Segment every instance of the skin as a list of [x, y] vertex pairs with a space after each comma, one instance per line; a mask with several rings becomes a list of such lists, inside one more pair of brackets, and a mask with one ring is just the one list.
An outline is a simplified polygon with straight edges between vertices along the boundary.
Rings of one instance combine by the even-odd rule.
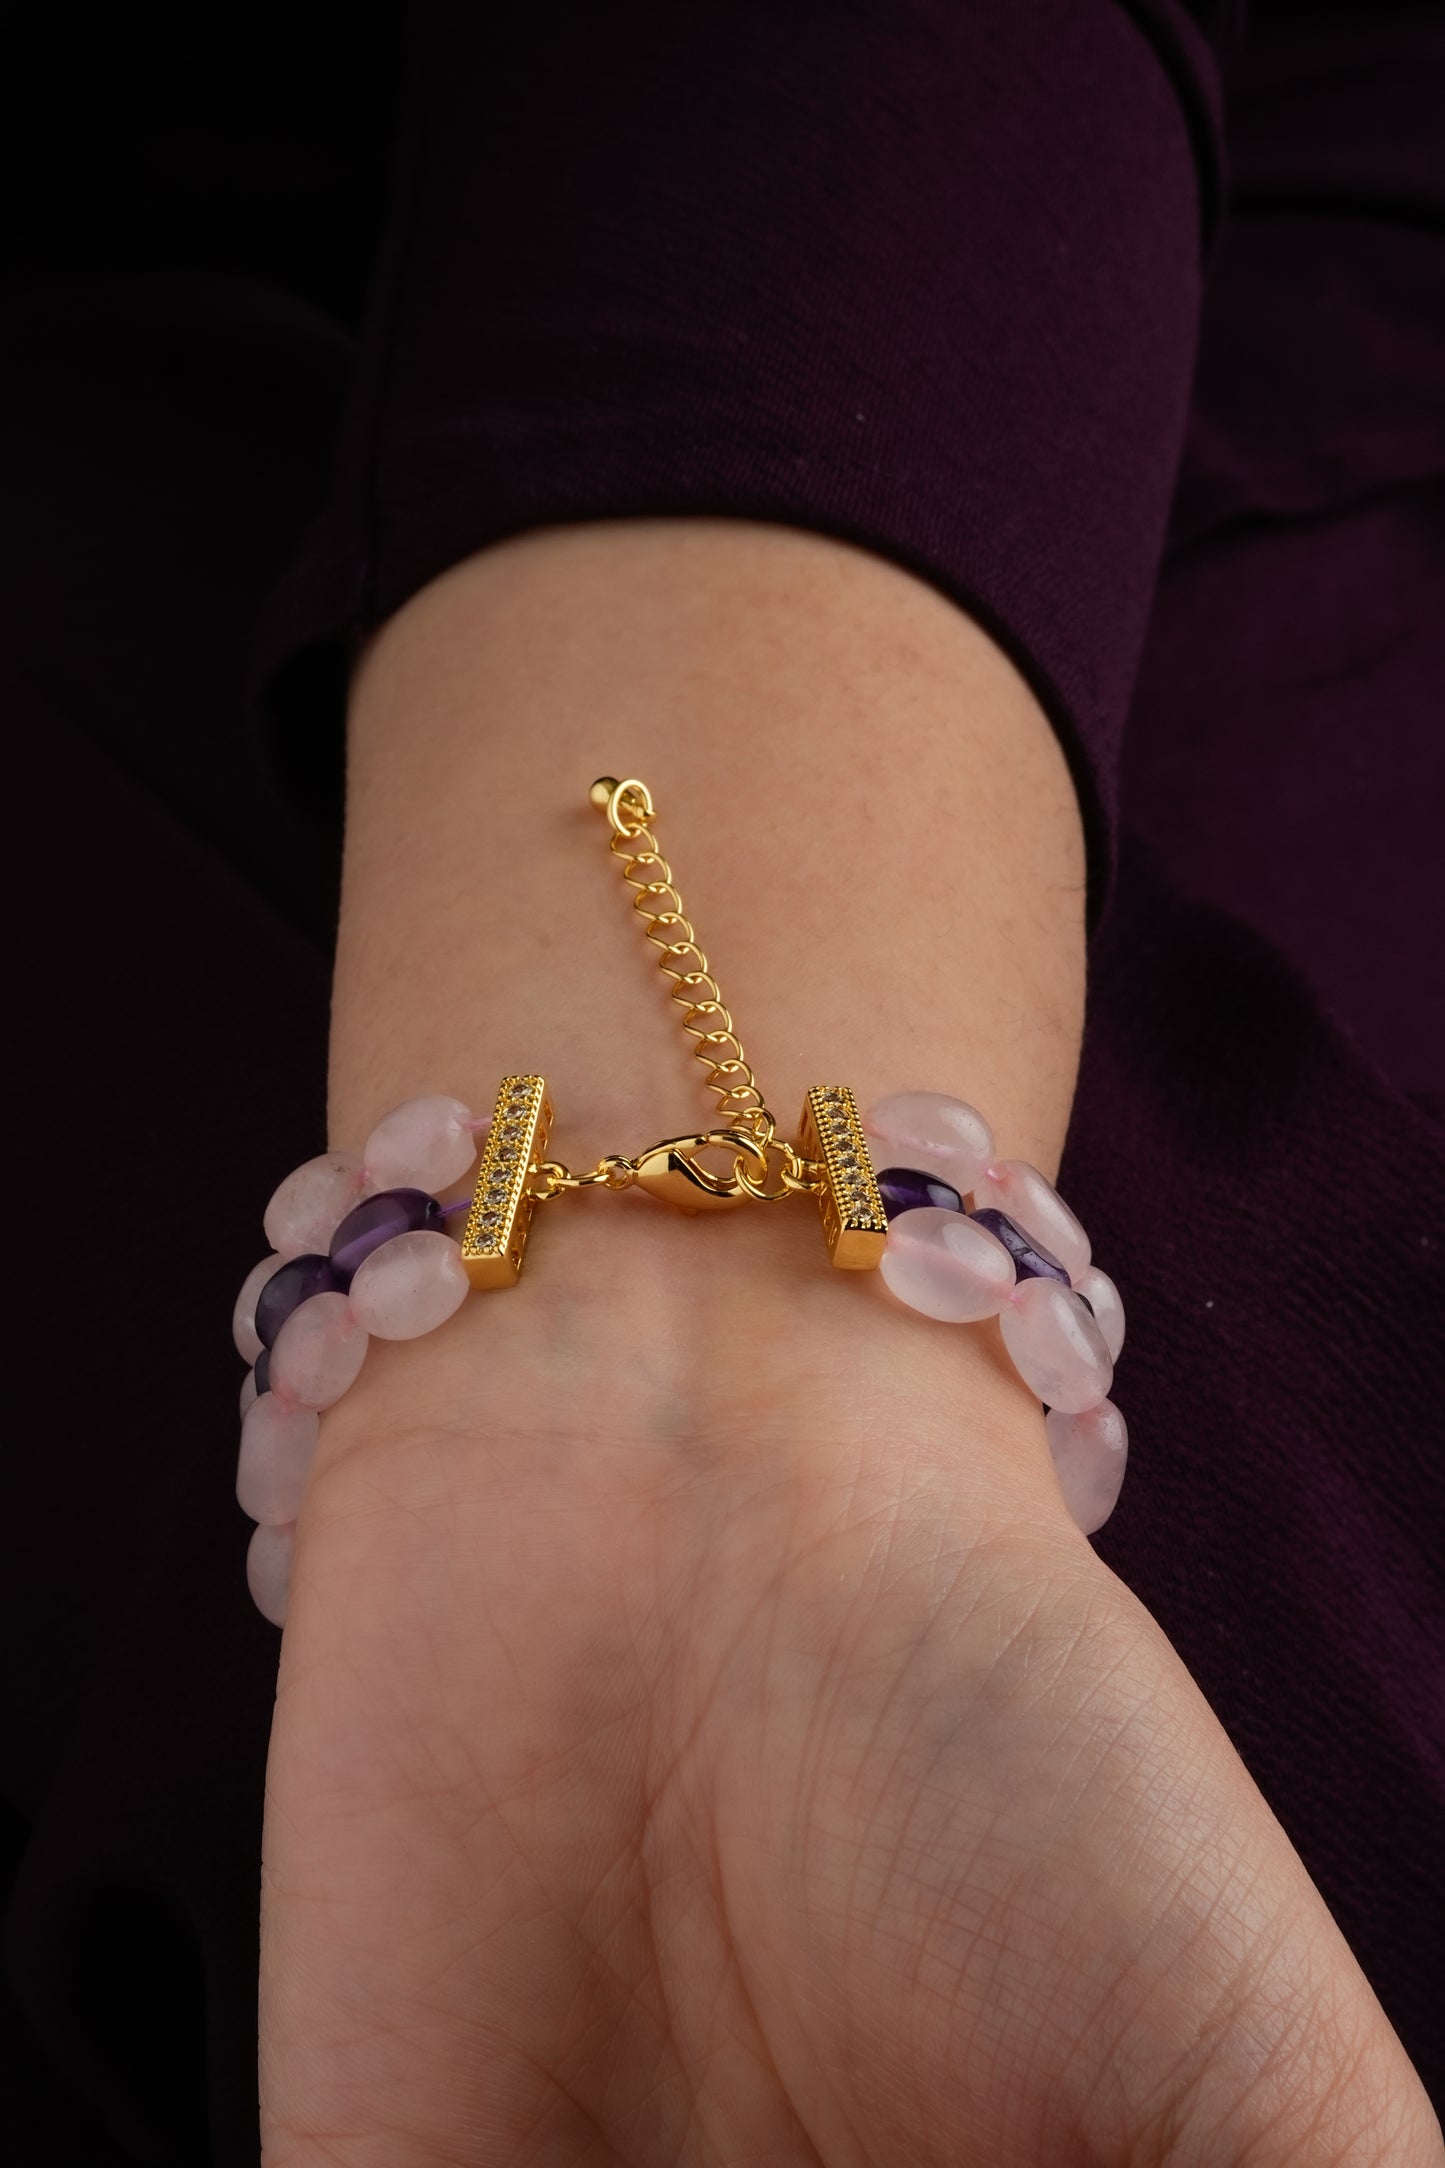
[[[590, 1191], [539, 1210], [521, 1287], [475, 1301], [424, 1341], [373, 1346], [360, 1381], [327, 1417], [301, 1521], [268, 1770], [260, 2002], [262, 2131], [271, 2168], [433, 2164], [944, 2164], [1383, 2164], [1435, 2168], [1445, 2149], [1418, 2080], [1300, 1861], [1162, 1631], [1070, 1523], [1051, 1471], [1040, 1415], [986, 1326], [951, 1331], [893, 1305], [872, 1275], [830, 1273], [810, 1202], [688, 1219], [647, 1198]], [[1055, 1171], [1073, 1092], [1084, 999], [1082, 846], [1074, 797], [1054, 736], [1017, 672], [966, 615], [901, 569], [818, 535], [734, 521], [636, 521], [540, 531], [486, 552], [423, 590], [377, 636], [353, 689], [346, 874], [333, 1017], [332, 1142], [356, 1147], [387, 1106], [430, 1087], [485, 1105], [509, 1068], [542, 1070], [560, 1110], [553, 1149], [574, 1166], [707, 1122], [709, 1104], [585, 792], [598, 772], [646, 777], [683, 896], [786, 1135], [809, 1083], [954, 1088], [993, 1115], [1000, 1149]]]

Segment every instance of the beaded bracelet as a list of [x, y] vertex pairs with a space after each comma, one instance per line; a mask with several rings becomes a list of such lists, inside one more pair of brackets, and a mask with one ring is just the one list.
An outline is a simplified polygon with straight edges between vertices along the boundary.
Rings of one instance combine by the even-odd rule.
[[[242, 1388], [237, 1500], [256, 1525], [246, 1563], [252, 1598], [267, 1619], [284, 1624], [294, 1531], [318, 1437], [320, 1413], [340, 1399], [359, 1373], [371, 1338], [412, 1339], [446, 1322], [472, 1290], [511, 1287], [521, 1275], [535, 1208], [581, 1187], [635, 1188], [691, 1213], [814, 1197], [832, 1265], [876, 1271], [894, 1299], [948, 1324], [999, 1318], [1003, 1343], [1019, 1375], [1045, 1406], [1050, 1451], [1068, 1510], [1085, 1535], [1104, 1525], [1120, 1493], [1127, 1452], [1125, 1419], [1107, 1396], [1124, 1336], [1124, 1312], [1115, 1284], [1092, 1263], [1088, 1234], [1044, 1175], [1026, 1162], [997, 1158], [988, 1123], [966, 1102], [932, 1091], [896, 1092], [861, 1115], [846, 1084], [808, 1090], [795, 1143], [780, 1139], [655, 838], [655, 804], [640, 780], [600, 778], [589, 794], [610, 820], [611, 846], [721, 1109], [715, 1127], [664, 1140], [634, 1158], [610, 1153], [580, 1175], [546, 1154], [554, 1113], [546, 1081], [535, 1073], [506, 1076], [486, 1119], [444, 1093], [412, 1097], [382, 1117], [358, 1155], [334, 1150], [298, 1167], [273, 1194], [263, 1220], [271, 1251], [246, 1277], [234, 1308], [233, 1338], [250, 1368]], [[436, 1193], [468, 1178], [470, 1194], [444, 1205]]]

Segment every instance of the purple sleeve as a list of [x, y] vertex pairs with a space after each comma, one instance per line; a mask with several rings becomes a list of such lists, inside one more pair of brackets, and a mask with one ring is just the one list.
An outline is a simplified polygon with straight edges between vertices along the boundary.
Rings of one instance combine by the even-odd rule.
[[[969, 609], [1015, 658], [1062, 736], [1085, 811], [1095, 909], [1108, 883], [1118, 745], [1156, 575], [1186, 416], [1216, 156], [1214, 50], [1186, 10], [1101, 0], [730, 0], [456, 4], [416, 9], [395, 200], [330, 497], [273, 600], [261, 661], [269, 683], [308, 647], [371, 629], [435, 574], [480, 547], [523, 529], [602, 517], [703, 514], [771, 520], [841, 536], [906, 566]], [[281, 736], [309, 728], [304, 703], [270, 705]]]

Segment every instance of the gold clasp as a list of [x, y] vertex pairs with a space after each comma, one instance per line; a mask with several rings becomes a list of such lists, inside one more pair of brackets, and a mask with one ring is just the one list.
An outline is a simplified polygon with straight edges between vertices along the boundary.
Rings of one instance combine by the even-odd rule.
[[[768, 1163], [766, 1150], [746, 1130], [722, 1128], [664, 1140], [637, 1157], [632, 1181], [649, 1194], [689, 1212], [730, 1208], [747, 1202], [750, 1195], [739, 1175], [743, 1160], [748, 1157], [765, 1175]], [[732, 1166], [726, 1174], [713, 1174], [701, 1164], [696, 1154], [710, 1148], [732, 1152]]]

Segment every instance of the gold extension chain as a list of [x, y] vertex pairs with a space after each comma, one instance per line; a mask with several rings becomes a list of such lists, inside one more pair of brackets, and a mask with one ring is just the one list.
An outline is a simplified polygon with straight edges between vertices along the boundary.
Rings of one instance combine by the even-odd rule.
[[720, 1105], [715, 1127], [663, 1139], [634, 1156], [609, 1151], [585, 1172], [545, 1156], [554, 1112], [544, 1076], [532, 1073], [505, 1076], [485, 1146], [462, 1246], [463, 1261], [474, 1286], [510, 1286], [519, 1276], [533, 1210], [555, 1198], [598, 1185], [614, 1191], [635, 1188], [692, 1214], [810, 1195], [818, 1201], [832, 1262], [852, 1269], [875, 1263], [885, 1229], [855, 1103], [844, 1085], [810, 1089], [800, 1127], [800, 1146], [780, 1137], [655, 834], [656, 809], [647, 786], [637, 778], [594, 781], [589, 801], [608, 817], [613, 852], [697, 1058]]
[[766, 1152], [775, 1142], [775, 1125], [738, 1037], [733, 1021], [683, 906], [670, 865], [661, 852], [653, 825], [657, 814], [647, 786], [636, 779], [602, 778], [591, 787], [591, 803], [607, 811], [613, 832], [608, 846], [617, 858], [662, 972], [672, 982], [670, 998], [682, 1008], [682, 1028], [694, 1042], [693, 1055], [708, 1070], [708, 1089], [719, 1097], [721, 1126], [743, 1130]]

